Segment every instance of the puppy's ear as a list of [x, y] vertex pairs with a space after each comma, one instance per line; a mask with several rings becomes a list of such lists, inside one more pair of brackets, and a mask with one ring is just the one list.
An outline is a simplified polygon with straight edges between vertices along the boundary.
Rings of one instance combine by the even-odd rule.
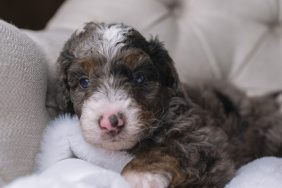
[[177, 90], [179, 89], [179, 79], [178, 75], [174, 66], [174, 62], [173, 61], [169, 55], [167, 51], [164, 47], [162, 43], [159, 41], [157, 37], [156, 38], [152, 38], [149, 42], [149, 52], [151, 57], [153, 61], [157, 67], [159, 71], [160, 75], [161, 82], [166, 86]]
[[63, 51], [58, 59], [57, 63], [58, 69], [58, 81], [56, 91], [57, 91], [56, 96], [56, 102], [60, 113], [69, 113], [74, 114], [73, 104], [72, 104], [70, 96], [70, 88], [68, 84], [67, 72], [69, 67], [71, 63], [71, 59], [72, 59], [67, 53]]

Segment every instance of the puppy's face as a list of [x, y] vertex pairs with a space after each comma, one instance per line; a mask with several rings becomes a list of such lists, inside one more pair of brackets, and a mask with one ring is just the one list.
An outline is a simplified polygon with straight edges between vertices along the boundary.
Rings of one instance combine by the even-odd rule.
[[57, 100], [61, 108], [65, 112], [74, 112], [80, 117], [81, 127], [85, 138], [88, 142], [107, 149], [116, 150], [125, 150], [131, 148], [144, 138], [152, 133], [157, 128], [162, 114], [166, 109], [169, 98], [176, 92], [178, 83], [178, 78], [170, 58], [160, 43], [156, 40], [147, 41], [137, 31], [130, 27], [120, 24], [111, 24], [113, 25], [88, 23], [83, 30], [72, 35], [71, 39], [67, 42], [59, 59], [61, 70], [61, 74], [59, 96]]

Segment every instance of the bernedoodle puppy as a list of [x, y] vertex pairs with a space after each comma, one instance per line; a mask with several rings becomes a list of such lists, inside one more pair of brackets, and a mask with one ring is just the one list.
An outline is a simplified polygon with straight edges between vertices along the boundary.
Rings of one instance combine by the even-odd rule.
[[163, 46], [157, 39], [146, 40], [138, 31], [131, 27], [121, 24], [88, 23], [80, 32], [74, 33], [65, 45], [58, 60], [60, 67], [60, 74], [57, 101], [61, 112], [75, 114], [79, 117], [82, 133], [86, 142], [107, 150], [127, 152], [135, 157], [123, 168], [122, 174], [132, 187], [148, 187], [152, 188], [167, 187], [216, 187], [221, 188], [232, 178], [236, 169], [242, 165], [256, 158], [269, 155], [282, 156], [282, 118], [280, 114], [280, 105], [277, 99], [278, 93], [271, 94], [259, 97], [247, 97], [245, 93], [229, 84], [218, 82], [212, 82], [198, 86], [187, 86], [180, 82], [172, 60]]

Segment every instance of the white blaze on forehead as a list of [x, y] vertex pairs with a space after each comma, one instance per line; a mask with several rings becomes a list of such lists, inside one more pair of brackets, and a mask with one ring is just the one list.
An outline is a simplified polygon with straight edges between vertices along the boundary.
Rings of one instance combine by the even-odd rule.
[[127, 38], [128, 34], [132, 28], [121, 24], [110, 25], [104, 24], [95, 24], [86, 24], [86, 26], [80, 29], [76, 30], [75, 35], [78, 40], [74, 40], [72, 47], [70, 47], [73, 52], [74, 56], [79, 59], [83, 59], [87, 57], [97, 56], [97, 58], [101, 56], [108, 61], [113, 60], [120, 51], [123, 46], [124, 48], [126, 36]]
[[97, 31], [102, 37], [101, 43], [99, 44], [98, 49], [97, 49], [99, 53], [103, 55], [108, 59], [110, 59], [114, 57], [124, 45], [123, 41], [124, 41], [126, 37], [125, 34], [129, 32], [130, 27], [126, 27], [116, 24], [118, 25], [113, 25], [109, 27], [105, 26], [106, 27], [101, 28]]
[[123, 28], [119, 25], [114, 25], [114, 26], [107, 28], [106, 29], [103, 34], [103, 39], [107, 41], [113, 46], [114, 46], [118, 43], [123, 41], [125, 38], [124, 33], [125, 35], [128, 31], [128, 28]]

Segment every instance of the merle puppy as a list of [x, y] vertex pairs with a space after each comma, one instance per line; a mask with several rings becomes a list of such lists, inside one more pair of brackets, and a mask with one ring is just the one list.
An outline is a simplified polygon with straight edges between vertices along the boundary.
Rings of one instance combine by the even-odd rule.
[[148, 187], [152, 188], [171, 187], [223, 187], [233, 176], [236, 169], [242, 165], [258, 157], [269, 155], [282, 156], [282, 122], [279, 110], [280, 106], [276, 99], [277, 94], [249, 98], [243, 92], [228, 84], [216, 82], [194, 87], [185, 86], [180, 82], [172, 60], [163, 46], [157, 39], [147, 40], [137, 31], [131, 27], [121, 24], [104, 24], [88, 23], [82, 30], [73, 34], [66, 44], [58, 60], [60, 67], [60, 78], [58, 90], [57, 101], [61, 111], [76, 114], [80, 119], [83, 136], [87, 142], [109, 150], [126, 151], [135, 156], [133, 160], [127, 164], [122, 173], [128, 182], [134, 187]]

